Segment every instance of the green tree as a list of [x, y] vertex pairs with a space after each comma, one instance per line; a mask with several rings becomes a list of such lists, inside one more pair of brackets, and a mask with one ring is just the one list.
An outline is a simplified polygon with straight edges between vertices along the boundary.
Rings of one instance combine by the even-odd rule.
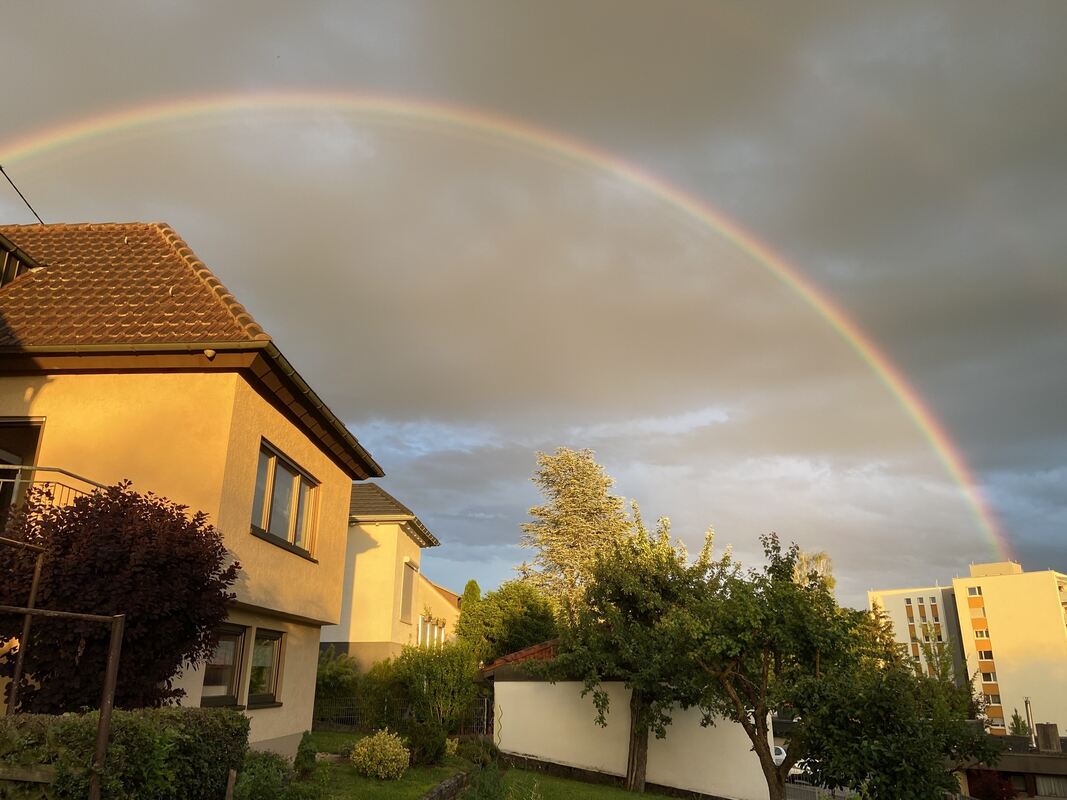
[[[702, 704], [709, 724], [722, 717], [740, 724], [750, 739], [765, 778], [771, 800], [785, 797], [785, 779], [792, 767], [802, 760], [814, 780], [829, 788], [850, 788], [872, 798], [936, 798], [956, 784], [951, 772], [973, 757], [982, 761], [993, 755], [979, 728], [969, 724], [951, 682], [916, 674], [884, 618], [838, 607], [826, 582], [813, 570], [806, 580], [797, 581], [798, 547], [783, 548], [774, 534], [762, 538], [767, 564], [761, 569], [744, 572], [730, 563], [705, 583], [691, 605], [681, 611], [678, 627], [692, 632], [692, 673], [704, 673]], [[778, 710], [795, 717], [784, 763], [774, 765], [769, 735], [770, 715]]]
[[465, 608], [470, 608], [477, 604], [481, 599], [481, 590], [479, 585], [476, 580], [472, 579], [466, 583], [460, 599], [460, 607], [461, 611]]
[[456, 636], [470, 646], [480, 661], [488, 663], [504, 655], [554, 638], [558, 635], [552, 604], [537, 587], [526, 581], [517, 580], [504, 583], [496, 590], [488, 593], [476, 603], [462, 602], [460, 608], [461, 612], [456, 627]]
[[523, 546], [535, 550], [533, 563], [520, 566], [521, 574], [547, 593], [567, 615], [577, 608], [599, 557], [633, 532], [633, 520], [627, 515], [623, 499], [609, 493], [614, 481], [595, 460], [592, 450], [574, 450], [560, 446], [554, 454], [538, 453], [538, 470], [532, 477], [546, 500], [545, 504], [529, 509], [534, 521], [523, 524]]
[[438, 647], [426, 648], [406, 646], [391, 665], [392, 679], [402, 688], [404, 696], [411, 704], [416, 723], [430, 723], [441, 727], [447, 732], [453, 732], [470, 708], [477, 694], [476, 680], [478, 668], [474, 653], [463, 642], [447, 642]]
[[685, 548], [670, 542], [668, 520], [661, 519], [656, 535], [649, 537], [636, 514], [637, 532], [614, 543], [610, 552], [598, 560], [586, 588], [584, 600], [571, 625], [565, 625], [559, 655], [551, 668], [558, 677], [578, 678], [584, 682], [585, 692], [593, 695], [598, 724], [605, 725], [610, 701], [602, 683], [621, 679], [630, 691], [630, 734], [625, 788], [639, 792], [644, 791], [649, 732], [662, 739], [671, 720], [672, 707], [695, 704], [697, 697], [692, 685], [680, 679], [680, 663], [685, 644], [674, 624], [676, 607], [687, 602], [711, 569], [711, 536], [695, 562], [690, 564]]
[[836, 578], [832, 575], [833, 563], [831, 557], [824, 551], [816, 551], [810, 552], [798, 551], [796, 564], [794, 570], [794, 579], [800, 583], [805, 583], [813, 574], [824, 582], [831, 591], [836, 587]]
[[1030, 727], [1024, 718], [1020, 714], [1016, 707], [1010, 720], [1009, 730], [1009, 734], [1015, 736], [1022, 736], [1029, 737], [1031, 733]]

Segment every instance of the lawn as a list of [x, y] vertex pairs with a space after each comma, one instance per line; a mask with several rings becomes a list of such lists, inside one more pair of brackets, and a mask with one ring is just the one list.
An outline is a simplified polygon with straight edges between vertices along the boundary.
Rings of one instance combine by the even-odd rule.
[[[505, 773], [504, 780], [505, 786], [519, 790], [516, 795], [521, 798], [533, 796], [531, 790], [536, 783], [540, 800], [632, 800], [633, 794], [612, 786], [586, 783], [518, 769], [510, 769]], [[665, 797], [646, 792], [645, 797]]]
[[[326, 775], [326, 797], [330, 800], [350, 800], [354, 798], [366, 798], [370, 800], [415, 800], [447, 778], [469, 768], [469, 763], [456, 758], [446, 758], [445, 763], [435, 767], [410, 767], [400, 781], [385, 781], [360, 776], [349, 762], [319, 764], [319, 772]], [[311, 734], [318, 752], [346, 755], [362, 734], [317, 731]]]

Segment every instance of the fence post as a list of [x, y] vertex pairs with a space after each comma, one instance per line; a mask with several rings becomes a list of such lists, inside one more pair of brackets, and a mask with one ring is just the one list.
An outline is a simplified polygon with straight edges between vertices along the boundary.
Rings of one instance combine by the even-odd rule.
[[125, 614], [119, 614], [112, 617], [112, 626], [104, 686], [101, 697], [100, 712], [90, 784], [89, 800], [101, 800], [101, 779], [107, 753], [119, 662], [124, 631]]
[[[27, 612], [24, 616], [22, 632], [19, 642], [9, 695], [8, 714], [15, 715], [17, 706], [19, 687], [24, 667], [25, 656], [29, 645], [29, 640], [33, 615]], [[44, 553], [43, 548], [34, 548], [38, 550], [27, 606], [27, 609], [34, 609], [42, 572]]]

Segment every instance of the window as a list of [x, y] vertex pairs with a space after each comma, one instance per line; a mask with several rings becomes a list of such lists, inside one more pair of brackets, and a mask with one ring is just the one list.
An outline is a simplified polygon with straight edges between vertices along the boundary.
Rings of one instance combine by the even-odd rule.
[[227, 625], [221, 627], [217, 633], [218, 642], [214, 653], [207, 660], [205, 666], [205, 676], [200, 706], [228, 706], [237, 705], [238, 688], [244, 651], [244, 641], [245, 629], [237, 626]]
[[248, 701], [249, 707], [278, 704], [278, 683], [281, 660], [282, 633], [276, 631], [257, 629], [252, 651]]
[[936, 604], [937, 600], [936, 601], [936, 597], [931, 596], [929, 599], [931, 604]]
[[993, 652], [990, 650], [979, 650], [978, 653], [978, 658], [982, 660], [993, 660]]
[[968, 587], [968, 595], [974, 597], [978, 596], [982, 596], [982, 589], [980, 586]]
[[997, 683], [997, 675], [995, 671], [993, 672], [982, 672], [982, 681], [986, 683]]
[[314, 514], [314, 504], [317, 483], [271, 447], [264, 444], [260, 450], [252, 512], [252, 531], [286, 542], [303, 553], [311, 550], [311, 536]]
[[906, 598], [905, 600], [905, 604], [908, 606], [912, 606], [912, 602], [911, 598]]
[[999, 718], [991, 718], [989, 721], [990, 727], [995, 728], [1005, 728], [1004, 720]]
[[971, 607], [970, 610], [970, 616], [973, 618], [985, 618], [986, 615], [984, 607]]
[[1001, 705], [1001, 698], [999, 694], [984, 694], [984, 701], [986, 705]]
[[409, 561], [405, 561], [404, 566], [402, 589], [401, 611], [400, 616], [401, 621], [410, 624], [412, 620], [412, 612], [415, 576], [417, 571], [417, 567]]
[[1067, 777], [1061, 776], [1039, 775], [1035, 775], [1036, 788], [1038, 796], [1051, 797], [1067, 797]]
[[989, 634], [988, 630], [984, 629], [978, 629], [974, 631], [975, 638], [982, 639], [989, 639]]

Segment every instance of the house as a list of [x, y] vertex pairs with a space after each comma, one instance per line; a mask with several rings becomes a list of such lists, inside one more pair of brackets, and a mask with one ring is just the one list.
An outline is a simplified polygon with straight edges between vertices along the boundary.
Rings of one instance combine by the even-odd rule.
[[[74, 493], [129, 478], [138, 491], [150, 491], [207, 514], [243, 568], [215, 656], [205, 666], [188, 668], [175, 684], [186, 691], [185, 704], [243, 707], [251, 719], [251, 742], [257, 747], [290, 754], [311, 724], [320, 629], [339, 620], [352, 482], [383, 475], [380, 467], [279, 351], [273, 340], [172, 229], [162, 223], [0, 226], [0, 467], [25, 479], [54, 481]], [[9, 503], [21, 485], [9, 479], [1, 486]]]
[[420, 569], [421, 549], [436, 546], [440, 543], [415, 514], [375, 483], [359, 483], [352, 486], [347, 547], [345, 558], [344, 592], [340, 624], [322, 629], [322, 646], [352, 656], [364, 670], [374, 663], [398, 655], [405, 645], [429, 646], [452, 638], [459, 613], [459, 596], [427, 579]]

